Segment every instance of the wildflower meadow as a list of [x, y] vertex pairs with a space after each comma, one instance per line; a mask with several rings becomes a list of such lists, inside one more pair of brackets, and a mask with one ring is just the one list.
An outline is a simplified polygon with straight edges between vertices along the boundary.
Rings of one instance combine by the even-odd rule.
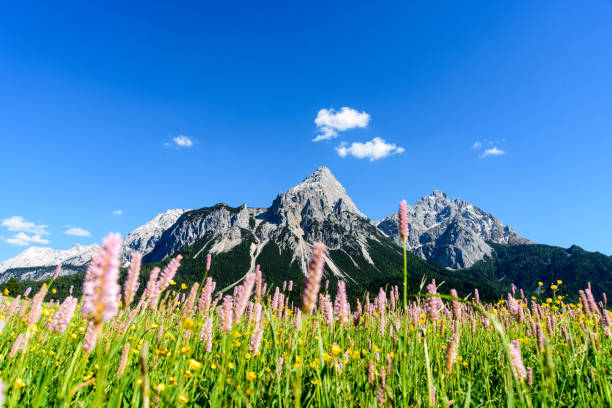
[[[554, 298], [527, 297], [514, 284], [506, 297], [493, 304], [481, 302], [477, 291], [463, 298], [442, 282], [423, 281], [420, 293], [407, 293], [406, 285], [380, 288], [377, 293], [365, 293], [358, 299], [348, 299], [344, 281], [338, 281], [332, 298], [323, 273], [327, 248], [315, 242], [304, 287], [296, 288], [290, 280], [279, 287], [266, 287], [264, 271], [257, 267], [233, 287], [221, 293], [208, 273], [213, 259], [209, 254], [201, 282], [185, 288], [174, 286], [175, 275], [180, 272], [181, 256], [174, 257], [163, 270], [153, 268], [145, 288], [139, 288], [140, 256], [134, 256], [121, 288], [119, 259], [121, 240], [118, 234], [109, 234], [87, 270], [81, 298], [52, 299], [54, 278], [33, 295], [29, 290], [14, 298], [4, 294], [0, 299], [0, 406], [13, 407], [244, 407], [486, 407], [511, 406], [522, 407], [612, 407], [612, 325], [606, 297], [595, 299], [588, 283], [579, 294], [564, 294], [562, 281], [540, 283], [552, 287]], [[400, 234], [405, 244], [408, 234], [404, 202], [400, 207]], [[576, 295], [574, 304], [568, 296]]]

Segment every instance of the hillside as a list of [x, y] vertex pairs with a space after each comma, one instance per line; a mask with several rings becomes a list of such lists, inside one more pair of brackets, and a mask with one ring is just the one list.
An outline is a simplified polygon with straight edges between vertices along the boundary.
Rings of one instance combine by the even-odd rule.
[[[475, 279], [486, 280], [499, 291], [508, 291], [512, 283], [532, 294], [540, 293], [546, 296], [551, 295], [550, 285], [560, 279], [564, 283], [559, 288], [561, 292], [574, 296], [591, 281], [595, 296], [600, 298], [602, 291], [612, 295], [612, 257], [596, 252], [588, 252], [575, 245], [567, 249], [553, 246], [535, 244], [523, 245], [503, 245], [489, 242], [493, 250], [492, 255], [461, 271]], [[540, 288], [537, 282], [545, 284]]]

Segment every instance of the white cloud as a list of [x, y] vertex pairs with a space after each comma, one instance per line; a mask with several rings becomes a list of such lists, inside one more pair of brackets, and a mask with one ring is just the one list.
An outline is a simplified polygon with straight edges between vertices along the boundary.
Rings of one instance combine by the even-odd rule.
[[391, 155], [404, 153], [405, 149], [394, 144], [386, 143], [384, 139], [376, 137], [374, 139], [365, 143], [354, 142], [349, 146], [344, 143], [337, 147], [336, 148], [339, 156], [344, 157], [348, 155], [361, 159], [368, 158], [371, 162]]
[[473, 149], [477, 149], [482, 147], [482, 142], [477, 141], [475, 142], [474, 143], [472, 147]]
[[23, 232], [20, 232], [10, 238], [1, 238], [6, 242], [13, 245], [21, 246], [25, 246], [29, 245], [33, 243], [44, 244], [49, 244], [50, 242], [49, 240], [42, 238], [40, 234], [29, 235]]
[[123, 214], [123, 211], [120, 209], [115, 209], [117, 210], [113, 210], [112, 213], [114, 215], [119, 216]]
[[338, 136], [338, 132], [354, 128], [366, 128], [371, 118], [367, 112], [358, 112], [358, 111], [348, 107], [342, 107], [339, 112], [332, 109], [320, 109], [314, 121], [321, 133], [314, 138], [313, 141], [329, 140]]
[[81, 228], [75, 227], [71, 228], [70, 228], [63, 233], [67, 235], [68, 235], [84, 237], [91, 237], [91, 233]]
[[28, 221], [20, 216], [14, 216], [6, 218], [1, 221], [0, 225], [7, 228], [9, 231], [20, 232], [25, 232], [36, 235], [50, 235], [47, 231], [48, 225], [38, 225], [33, 222]]
[[505, 151], [502, 150], [497, 148], [498, 147], [491, 147], [493, 148], [486, 149], [483, 153], [483, 154], [479, 156], [479, 158], [483, 158], [489, 156], [497, 156], [505, 154]]
[[190, 147], [194, 144], [192, 139], [188, 137], [183, 135], [180, 135], [175, 137], [171, 140], [179, 147]]
[[18, 233], [9, 238], [2, 237], [1, 239], [6, 242], [13, 245], [24, 246], [34, 243], [43, 244], [48, 244], [50, 241], [42, 237], [50, 234], [47, 230], [49, 226], [31, 222], [20, 216], [13, 216], [11, 217], [5, 218], [0, 221], [0, 226], [4, 227], [9, 231]]

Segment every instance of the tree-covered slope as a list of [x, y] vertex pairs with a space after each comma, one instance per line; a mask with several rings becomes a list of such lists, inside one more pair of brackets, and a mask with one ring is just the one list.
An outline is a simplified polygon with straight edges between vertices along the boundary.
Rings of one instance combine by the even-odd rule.
[[[489, 242], [495, 251], [492, 255], [461, 271], [472, 277], [481, 281], [488, 281], [500, 291], [507, 291], [512, 283], [532, 294], [539, 293], [547, 296], [551, 294], [550, 284], [556, 284], [557, 280], [564, 282], [558, 288], [564, 293], [575, 295], [591, 281], [595, 296], [600, 298], [602, 291], [612, 295], [612, 257], [596, 252], [588, 252], [575, 245], [567, 249], [553, 246], [535, 244], [525, 245], [502, 245]], [[538, 286], [538, 282], [543, 282], [543, 287]]]

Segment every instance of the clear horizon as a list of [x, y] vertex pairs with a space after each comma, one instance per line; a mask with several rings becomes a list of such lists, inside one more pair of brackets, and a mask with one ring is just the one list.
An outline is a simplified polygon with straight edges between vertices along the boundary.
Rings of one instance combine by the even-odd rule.
[[0, 262], [15, 256], [30, 246], [48, 246], [59, 250], [99, 242], [110, 230], [126, 234], [168, 208], [202, 208], [219, 202], [267, 208], [276, 196], [297, 184], [320, 165], [328, 166], [360, 210], [374, 221], [394, 213], [401, 198], [412, 204], [436, 189], [480, 207], [533, 242], [612, 254], [611, 231], [612, 121], [612, 1], [601, 0], [587, 3], [545, 1], [537, 4], [494, 4], [490, 2], [427, 4], [390, 3], [385, 9], [364, 3], [254, 4], [176, 5], [169, 7], [139, 3], [115, 7], [110, 4], [6, 4], [0, 7], [0, 140], [1, 151]]

